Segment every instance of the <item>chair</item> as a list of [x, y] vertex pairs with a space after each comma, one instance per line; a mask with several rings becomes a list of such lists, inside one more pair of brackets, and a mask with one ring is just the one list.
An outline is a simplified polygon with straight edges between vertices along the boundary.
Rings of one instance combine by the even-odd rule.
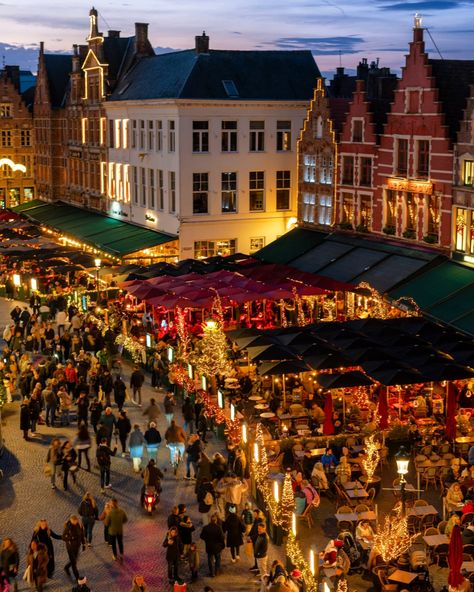
[[443, 563], [443, 566], [447, 565], [449, 548], [449, 544], [442, 544], [438, 545], [434, 548], [432, 556], [434, 561], [439, 568]]
[[447, 525], [447, 521], [441, 521], [438, 525], [437, 527], [439, 531], [440, 534], [444, 534], [445, 533], [445, 529]]
[[429, 527], [423, 532], [423, 536], [437, 535], [440, 534], [439, 529], [435, 527]]
[[449, 452], [443, 454], [443, 459], [446, 460], [451, 461], [456, 456], [453, 453]]
[[427, 460], [428, 460], [427, 456], [423, 454], [419, 454], [415, 456], [414, 460], [415, 464], [418, 464], [426, 461]]
[[424, 516], [423, 516], [421, 520], [420, 529], [423, 533], [424, 530], [435, 526], [437, 518], [438, 517], [434, 514], [428, 514]]
[[433, 453], [430, 457], [430, 461], [432, 462], [436, 462], [440, 460], [440, 456], [437, 454]]
[[425, 456], [428, 457], [431, 455], [432, 451], [432, 446], [430, 445], [426, 445], [421, 449], [420, 453]]
[[358, 504], [355, 508], [355, 512], [358, 513], [367, 512], [370, 510], [368, 506], [365, 504]]
[[368, 493], [368, 497], [366, 498], [365, 503], [372, 511], [374, 507], [374, 500], [376, 493], [376, 492], [375, 488], [369, 488], [367, 492]]
[[420, 531], [420, 517], [419, 517], [415, 515], [408, 515], [407, 520], [407, 525], [408, 531], [410, 535], [415, 535], [419, 533]]
[[449, 467], [440, 467], [437, 472], [437, 478], [441, 488], [443, 489], [444, 487], [445, 482], [448, 476], [449, 471]]
[[429, 505], [427, 501], [422, 499], [418, 499], [414, 501], [413, 507], [415, 507], [428, 506]]
[[310, 528], [314, 525], [314, 521], [312, 515], [312, 510], [316, 508], [317, 507], [313, 502], [309, 504], [308, 504], [303, 513], [299, 515], [297, 515], [300, 520], [306, 522], [309, 528]]
[[469, 554], [471, 558], [470, 561], [473, 560], [474, 556], [474, 544], [467, 544], [463, 546], [463, 553]]
[[373, 568], [372, 572], [376, 577], [376, 578], [379, 583], [380, 590], [383, 592], [395, 592], [398, 590], [398, 586], [395, 584], [389, 583], [388, 579], [387, 566], [381, 565], [382, 566], [377, 566]]
[[472, 556], [470, 554], [466, 553], [463, 552], [462, 557], [463, 562], [471, 561], [472, 560]]
[[450, 452], [450, 444], [448, 443], [444, 443], [446, 444], [441, 445], [438, 450], [438, 453], [444, 457], [444, 455]]
[[336, 513], [341, 514], [349, 513], [353, 513], [353, 508], [343, 505], [338, 508]]
[[436, 467], [429, 467], [422, 473], [421, 478], [422, 476], [422, 481], [425, 485], [425, 490], [428, 489], [428, 485], [432, 484], [434, 488], [437, 489], [437, 471]]

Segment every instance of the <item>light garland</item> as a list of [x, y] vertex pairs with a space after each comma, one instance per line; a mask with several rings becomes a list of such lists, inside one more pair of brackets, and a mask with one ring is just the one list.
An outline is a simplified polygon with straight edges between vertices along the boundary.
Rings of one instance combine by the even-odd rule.
[[370, 402], [367, 387], [360, 386], [356, 388], [352, 394], [352, 403], [360, 409], [368, 409]]
[[377, 446], [377, 442], [375, 440], [376, 434], [374, 433], [367, 438], [365, 447], [366, 455], [362, 463], [363, 468], [365, 473], [367, 477], [367, 487], [368, 487], [377, 468], [380, 460], [380, 453]]
[[288, 327], [288, 323], [286, 315], [286, 308], [285, 303], [283, 299], [280, 299], [278, 305], [280, 309], [281, 323], [282, 327], [284, 328]]
[[145, 363], [146, 361], [146, 348], [139, 342], [134, 340], [130, 337], [124, 334], [120, 334], [115, 338], [115, 343], [124, 350], [128, 351], [131, 356], [133, 361], [138, 364]]
[[304, 556], [300, 546], [291, 530], [289, 531], [287, 540], [286, 549], [286, 553], [293, 566], [301, 572], [306, 587], [305, 588], [306, 592], [318, 592], [319, 588], [317, 578], [312, 574], [310, 566]]
[[279, 514], [278, 516], [279, 522], [285, 531], [290, 531], [292, 520], [292, 515], [295, 510], [295, 500], [292, 485], [291, 473], [287, 470], [283, 483], [281, 499], [279, 506]]
[[175, 311], [175, 316], [177, 328], [177, 333], [179, 338], [178, 353], [178, 358], [183, 361], [187, 363], [189, 357], [189, 353], [190, 339], [186, 321], [186, 313], [187, 309], [182, 309], [178, 306]]
[[385, 563], [389, 563], [395, 560], [408, 551], [413, 541], [417, 535], [410, 535], [408, 531], [407, 517], [401, 515], [401, 508], [397, 507], [394, 515], [386, 515], [383, 525], [377, 525], [374, 541], [374, 549], [382, 558]]
[[301, 298], [297, 292], [297, 291], [296, 287], [293, 287], [292, 290], [296, 308], [297, 310], [297, 325], [300, 326], [305, 326], [307, 323], [304, 312], [303, 303]]

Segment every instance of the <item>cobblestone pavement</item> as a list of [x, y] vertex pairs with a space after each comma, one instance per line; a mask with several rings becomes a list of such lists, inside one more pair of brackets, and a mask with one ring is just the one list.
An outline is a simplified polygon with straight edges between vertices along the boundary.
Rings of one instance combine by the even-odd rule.
[[[19, 401], [5, 405], [2, 414], [2, 426], [5, 450], [0, 462], [4, 475], [0, 482], [0, 537], [11, 536], [19, 546], [21, 559], [20, 572], [24, 572], [26, 551], [36, 520], [46, 518], [54, 532], [61, 533], [64, 522], [70, 514], [76, 513], [82, 497], [87, 490], [97, 498], [100, 512], [106, 500], [115, 496], [128, 515], [129, 520], [124, 529], [124, 544], [125, 556], [123, 564], [113, 561], [110, 547], [104, 543], [102, 523], [96, 523], [93, 538], [93, 546], [80, 555], [78, 565], [79, 573], [87, 576], [92, 591], [123, 592], [130, 590], [133, 574], [144, 574], [150, 592], [162, 592], [170, 589], [167, 578], [167, 568], [162, 545], [166, 531], [166, 518], [174, 504], [186, 503], [196, 528], [194, 536], [201, 553], [201, 574], [207, 574], [207, 563], [202, 542], [199, 538], [200, 530], [194, 492], [194, 482], [183, 480], [183, 466], [179, 470], [177, 480], [169, 469], [165, 474], [160, 506], [157, 513], [149, 518], [138, 505], [142, 479], [133, 473], [130, 459], [118, 456], [112, 459], [111, 489], [101, 495], [98, 471], [93, 465], [91, 474], [81, 469], [78, 473], [76, 486], [70, 477], [69, 491], [52, 490], [48, 479], [43, 476], [43, 466], [51, 437], [74, 438], [75, 428], [53, 428], [38, 425], [39, 436], [26, 443], [19, 429]], [[222, 569], [224, 574], [210, 580], [203, 577], [187, 589], [193, 592], [203, 590], [205, 584], [212, 584], [215, 591], [252, 592], [260, 587], [253, 581], [249, 560], [242, 551], [242, 561], [234, 565], [230, 560], [230, 554], [227, 549], [223, 554]], [[63, 568], [67, 561], [64, 543], [54, 540], [56, 563], [55, 578], [47, 583], [46, 590], [51, 592], [71, 590], [72, 585]], [[9, 320], [9, 312], [15, 303], [0, 299], [0, 332]], [[146, 424], [141, 410], [127, 402], [126, 408], [132, 423]], [[164, 394], [154, 392], [147, 379], [144, 389], [144, 404], [154, 395], [161, 403]], [[160, 468], [168, 468], [168, 451], [162, 444], [157, 457]], [[163, 435], [166, 428], [163, 414], [157, 426]], [[210, 441], [208, 452], [216, 451], [221, 444]], [[183, 563], [181, 575], [189, 580], [188, 567]], [[26, 589], [26, 583], [20, 582], [20, 589]], [[272, 554], [279, 552], [272, 548]], [[128, 380], [129, 369], [125, 373]], [[91, 456], [95, 455], [95, 446]]]

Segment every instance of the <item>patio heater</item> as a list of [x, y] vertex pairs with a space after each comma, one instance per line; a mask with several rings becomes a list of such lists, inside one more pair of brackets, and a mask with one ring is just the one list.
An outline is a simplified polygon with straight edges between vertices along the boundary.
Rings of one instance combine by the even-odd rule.
[[398, 452], [395, 456], [397, 467], [397, 473], [400, 478], [400, 486], [402, 509], [402, 516], [404, 517], [406, 514], [406, 481], [405, 476], [408, 472], [409, 456], [404, 446], [401, 446]]
[[97, 257], [94, 261], [96, 269], [96, 281], [97, 299], [97, 303], [98, 305], [100, 300], [99, 298], [100, 290], [99, 275], [101, 264], [101, 259]]

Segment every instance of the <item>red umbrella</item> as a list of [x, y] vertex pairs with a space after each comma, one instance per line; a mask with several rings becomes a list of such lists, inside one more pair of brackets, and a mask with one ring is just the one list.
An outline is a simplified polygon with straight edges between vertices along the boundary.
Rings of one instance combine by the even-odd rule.
[[455, 525], [452, 531], [449, 545], [448, 558], [449, 571], [448, 582], [449, 586], [455, 589], [459, 587], [463, 582], [464, 578], [461, 574], [461, 566], [463, 562], [463, 548], [460, 525]]
[[388, 410], [387, 391], [387, 387], [380, 386], [379, 390], [378, 407], [378, 411], [380, 416], [380, 420], [379, 425], [380, 429], [386, 429], [388, 426]]
[[332, 397], [329, 392], [326, 396], [325, 404], [324, 408], [325, 418], [323, 425], [323, 435], [333, 435], [335, 430], [332, 418], [333, 412], [333, 408]]
[[455, 439], [456, 435], [456, 418], [457, 394], [457, 390], [455, 386], [452, 382], [449, 381], [447, 391], [447, 400], [446, 423], [446, 433], [447, 437], [451, 439]]

